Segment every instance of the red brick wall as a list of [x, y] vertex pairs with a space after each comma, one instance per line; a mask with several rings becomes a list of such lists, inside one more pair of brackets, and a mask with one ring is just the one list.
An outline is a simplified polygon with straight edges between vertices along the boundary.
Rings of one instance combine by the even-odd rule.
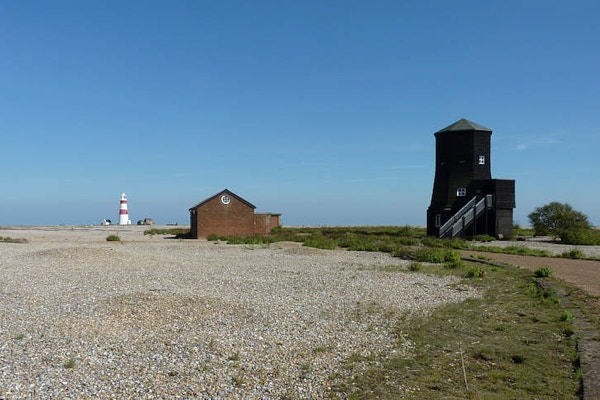
[[280, 226], [280, 216], [275, 214], [261, 213], [255, 215], [255, 234], [259, 235], [263, 235], [270, 234], [271, 230], [275, 227]]
[[192, 221], [192, 226], [197, 226], [197, 234], [195, 236], [192, 228], [192, 236], [198, 238], [205, 238], [212, 234], [223, 236], [244, 235], [250, 235], [254, 234], [254, 210], [246, 204], [240, 201], [235, 196], [230, 196], [230, 204], [223, 204], [221, 200], [221, 195], [216, 197], [198, 207], [192, 217], [196, 222]]

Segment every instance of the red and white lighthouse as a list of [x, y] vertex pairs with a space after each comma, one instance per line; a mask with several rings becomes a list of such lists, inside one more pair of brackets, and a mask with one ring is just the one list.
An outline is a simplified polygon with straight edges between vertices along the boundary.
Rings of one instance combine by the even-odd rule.
[[125, 193], [122, 193], [121, 196], [120, 200], [119, 219], [119, 225], [128, 225], [132, 223], [129, 219], [128, 212], [128, 203], [127, 198]]

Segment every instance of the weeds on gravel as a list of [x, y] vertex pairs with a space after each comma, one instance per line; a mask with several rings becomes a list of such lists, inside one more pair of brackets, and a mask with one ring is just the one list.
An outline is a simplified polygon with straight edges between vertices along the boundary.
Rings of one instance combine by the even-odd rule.
[[244, 381], [243, 377], [239, 376], [233, 376], [232, 378], [232, 382], [235, 387], [241, 387], [244, 385]]
[[30, 242], [26, 239], [24, 238], [19, 238], [3, 237], [0, 236], [0, 242], [11, 243], [26, 243]]
[[64, 368], [69, 369], [71, 369], [75, 367], [76, 363], [75, 359], [71, 357], [63, 364]]
[[106, 241], [111, 241], [120, 242], [121, 240], [121, 238], [117, 235], [112, 234], [112, 235], [107, 236]]
[[191, 234], [190, 229], [184, 228], [155, 228], [149, 229], [144, 231], [144, 235], [172, 235], [178, 238], [182, 239], [191, 238]]

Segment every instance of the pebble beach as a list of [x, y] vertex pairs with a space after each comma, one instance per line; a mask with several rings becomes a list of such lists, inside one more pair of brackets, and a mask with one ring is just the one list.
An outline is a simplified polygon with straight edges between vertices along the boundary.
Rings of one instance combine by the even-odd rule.
[[[143, 235], [144, 227], [2, 227], [0, 236], [27, 239], [25, 243], [0, 242], [0, 399], [192, 399], [326, 399], [337, 381], [349, 379], [342, 361], [353, 355], [385, 354], [390, 356], [411, 355], [412, 344], [394, 328], [398, 318], [408, 313], [424, 313], [447, 302], [458, 302], [481, 295], [473, 288], [461, 285], [455, 277], [440, 278], [412, 272], [388, 272], [389, 266], [407, 268], [408, 262], [380, 253], [322, 250], [303, 247], [295, 243], [277, 243], [269, 246], [231, 245], [201, 240], [180, 240], [158, 235]], [[107, 235], [118, 234], [122, 242], [107, 242]]]

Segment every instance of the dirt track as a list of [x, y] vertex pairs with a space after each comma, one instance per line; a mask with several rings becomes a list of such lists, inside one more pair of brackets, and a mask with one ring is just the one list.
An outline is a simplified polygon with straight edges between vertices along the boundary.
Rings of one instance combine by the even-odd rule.
[[600, 296], [600, 261], [594, 260], [579, 260], [560, 258], [542, 257], [522, 256], [510, 254], [493, 253], [472, 251], [464, 251], [462, 255], [479, 255], [493, 259], [498, 262], [509, 264], [533, 270], [545, 265], [554, 271], [554, 277], [577, 286], [592, 296]]

